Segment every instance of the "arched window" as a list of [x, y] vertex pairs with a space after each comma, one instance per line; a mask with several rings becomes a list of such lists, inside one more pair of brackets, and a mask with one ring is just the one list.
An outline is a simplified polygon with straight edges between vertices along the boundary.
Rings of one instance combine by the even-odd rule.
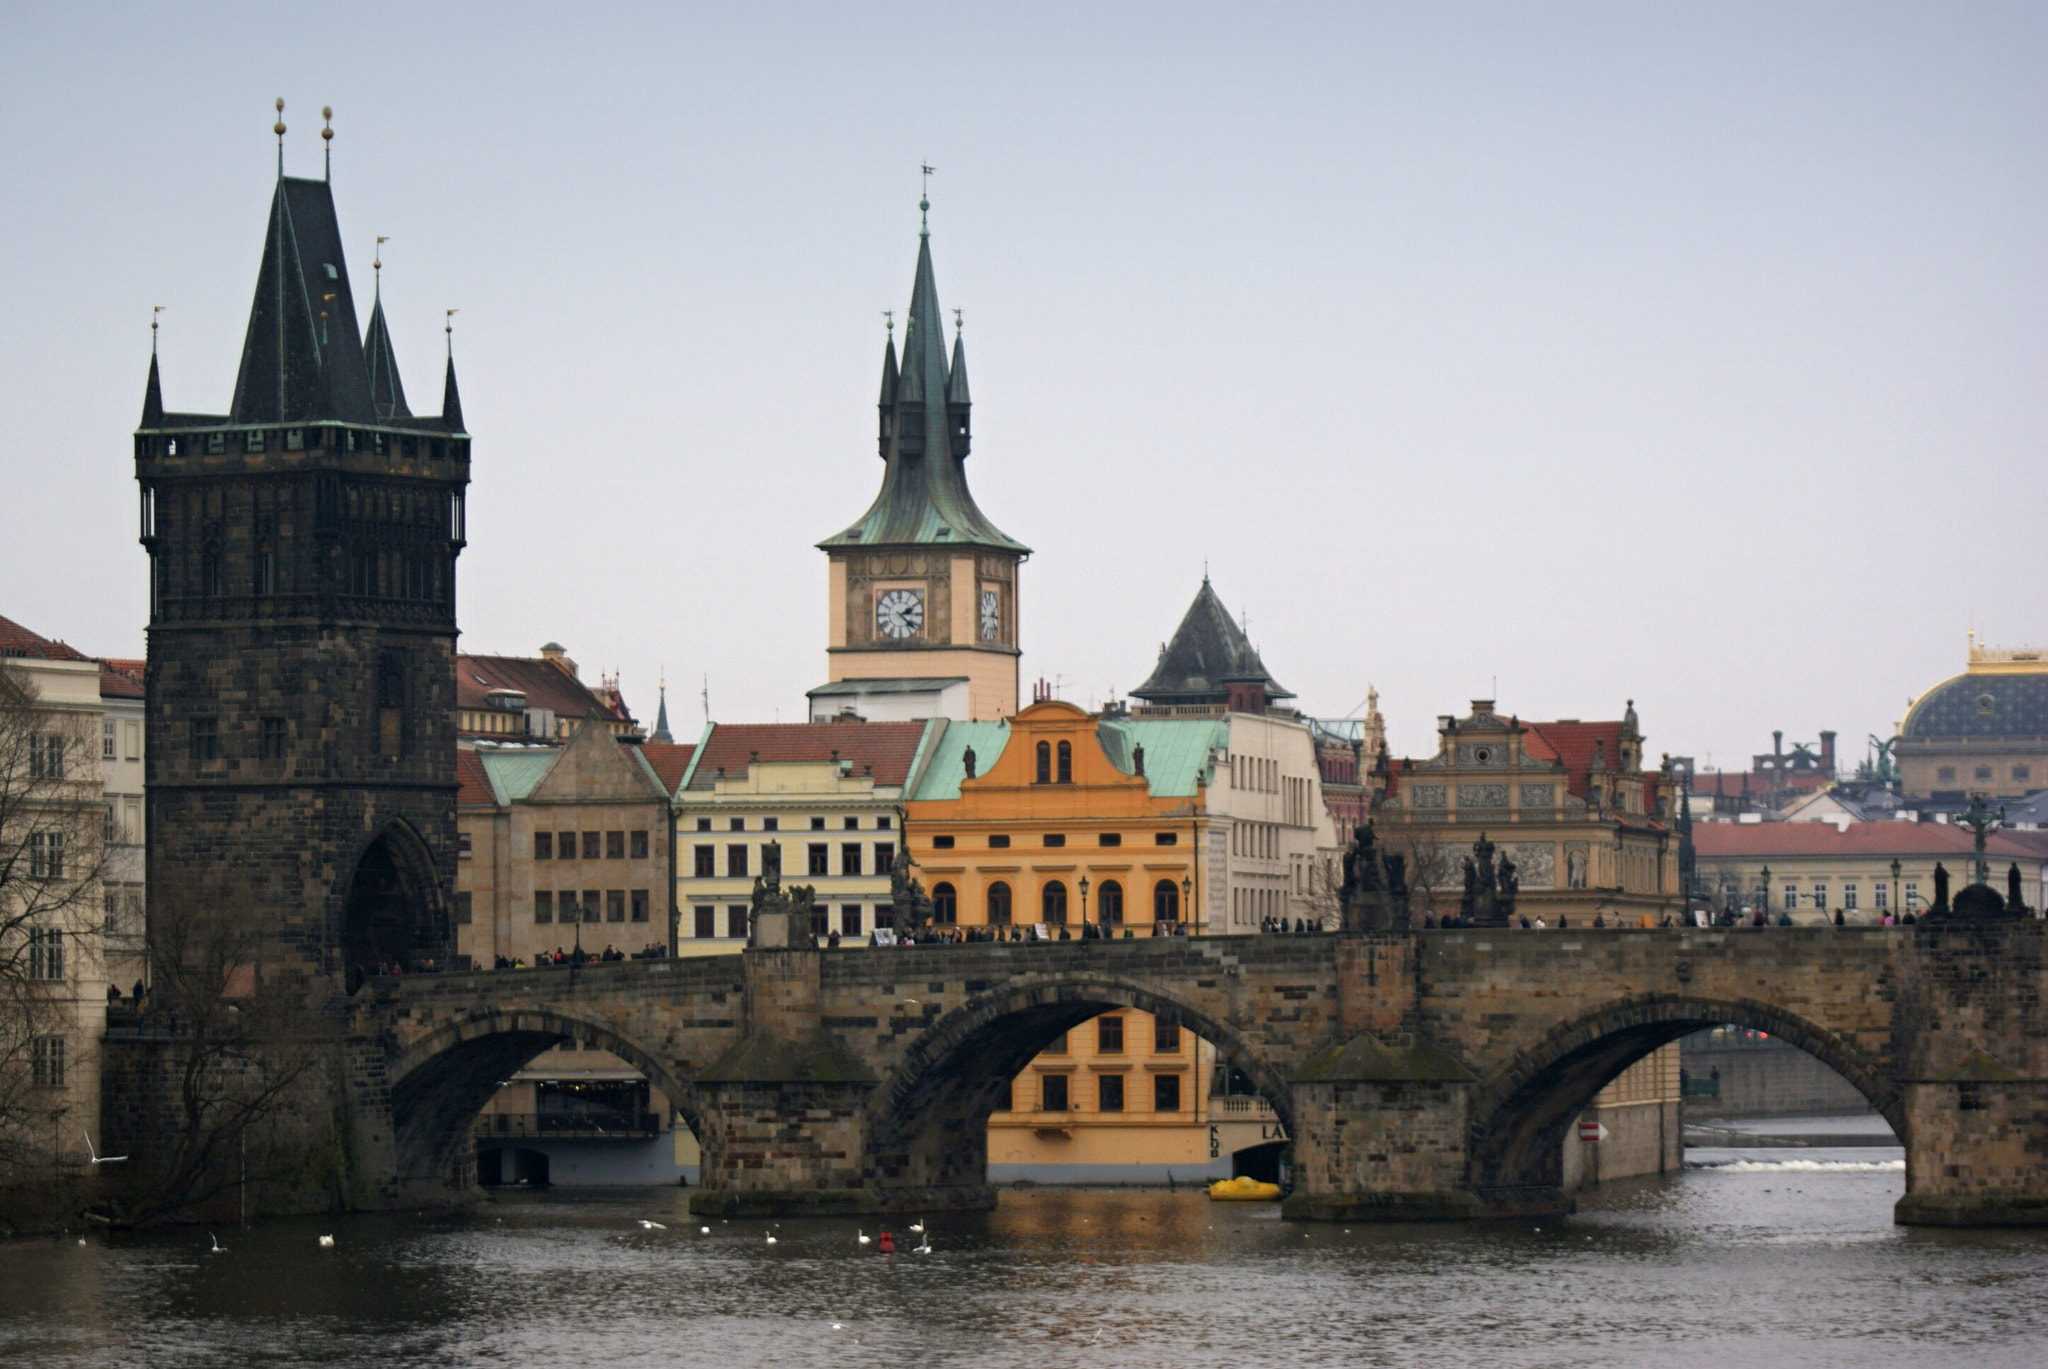
[[1154, 921], [1165, 922], [1175, 922], [1179, 920], [1180, 890], [1172, 880], [1161, 879], [1154, 885]]
[[1067, 912], [1067, 888], [1061, 880], [1051, 880], [1043, 886], [1041, 897], [1041, 919], [1045, 924], [1056, 925], [1065, 924]]
[[1063, 740], [1058, 743], [1058, 761], [1057, 782], [1063, 784], [1072, 784], [1072, 750], [1070, 742]]
[[1036, 782], [1043, 784], [1052, 782], [1051, 771], [1051, 749], [1048, 742], [1041, 741], [1036, 744]]
[[949, 882], [941, 882], [934, 885], [931, 892], [931, 898], [933, 910], [933, 920], [936, 925], [957, 925], [957, 895], [955, 887]]
[[1114, 880], [1106, 880], [1101, 884], [1098, 897], [1098, 921], [1105, 925], [1122, 924], [1124, 915], [1123, 891], [1119, 882]]
[[987, 894], [987, 924], [994, 926], [1010, 925], [1012, 919], [1012, 900], [1010, 887], [1006, 882], [998, 881], [989, 886]]

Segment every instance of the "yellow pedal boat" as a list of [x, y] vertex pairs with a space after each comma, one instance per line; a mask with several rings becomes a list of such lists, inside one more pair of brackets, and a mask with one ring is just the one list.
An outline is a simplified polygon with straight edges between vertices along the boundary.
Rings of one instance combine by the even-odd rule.
[[1207, 1193], [1210, 1199], [1220, 1201], [1271, 1201], [1281, 1199], [1282, 1191], [1280, 1185], [1259, 1181], [1245, 1175], [1237, 1178], [1217, 1181], [1208, 1187]]

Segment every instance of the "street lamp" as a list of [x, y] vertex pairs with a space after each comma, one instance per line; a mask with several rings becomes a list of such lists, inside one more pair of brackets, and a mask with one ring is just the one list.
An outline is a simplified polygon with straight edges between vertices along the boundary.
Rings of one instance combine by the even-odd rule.
[[1895, 926], [1902, 924], [1904, 911], [1899, 899], [1899, 887], [1902, 870], [1902, 863], [1898, 858], [1894, 858], [1889, 865], [1892, 878], [1892, 915]]
[[1192, 919], [1192, 905], [1191, 901], [1192, 881], [1190, 877], [1184, 876], [1181, 885], [1182, 898], [1181, 903], [1181, 921], [1183, 925]]
[[1769, 920], [1770, 886], [1770, 868], [1765, 864], [1760, 872], [1761, 887], [1759, 901], [1759, 910], [1767, 925]]
[[1086, 934], [1085, 930], [1089, 922], [1089, 904], [1088, 900], [1090, 883], [1085, 875], [1078, 880], [1080, 922], [1084, 938]]

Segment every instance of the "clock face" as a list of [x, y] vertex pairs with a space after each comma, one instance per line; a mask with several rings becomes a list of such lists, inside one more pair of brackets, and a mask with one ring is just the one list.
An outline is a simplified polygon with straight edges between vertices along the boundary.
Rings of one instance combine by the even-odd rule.
[[922, 628], [924, 615], [923, 594], [920, 590], [898, 588], [886, 592], [878, 599], [876, 607], [876, 621], [879, 631], [890, 638], [905, 639], [918, 634]]
[[982, 639], [987, 642], [993, 642], [998, 639], [1001, 624], [999, 591], [992, 589], [983, 589], [980, 598], [980, 626]]

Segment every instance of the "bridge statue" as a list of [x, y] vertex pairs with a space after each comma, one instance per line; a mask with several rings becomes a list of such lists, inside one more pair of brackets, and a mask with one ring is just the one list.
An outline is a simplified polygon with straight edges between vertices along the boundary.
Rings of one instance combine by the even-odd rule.
[[1405, 880], [1405, 863], [1400, 855], [1390, 855], [1379, 849], [1371, 822], [1355, 826], [1352, 842], [1347, 845], [1343, 860], [1345, 880], [1339, 891], [1341, 927], [1347, 931], [1373, 931], [1406, 930], [1409, 918], [1408, 895]]
[[750, 900], [748, 946], [761, 949], [809, 947], [813, 944], [814, 886], [792, 886], [785, 891], [781, 883], [781, 848], [779, 842], [767, 842], [761, 849], [762, 873], [755, 879]]
[[916, 936], [931, 924], [933, 905], [920, 881], [912, 877], [910, 872], [914, 865], [906, 843], [898, 848], [893, 858], [890, 873], [894, 926], [899, 935]]

